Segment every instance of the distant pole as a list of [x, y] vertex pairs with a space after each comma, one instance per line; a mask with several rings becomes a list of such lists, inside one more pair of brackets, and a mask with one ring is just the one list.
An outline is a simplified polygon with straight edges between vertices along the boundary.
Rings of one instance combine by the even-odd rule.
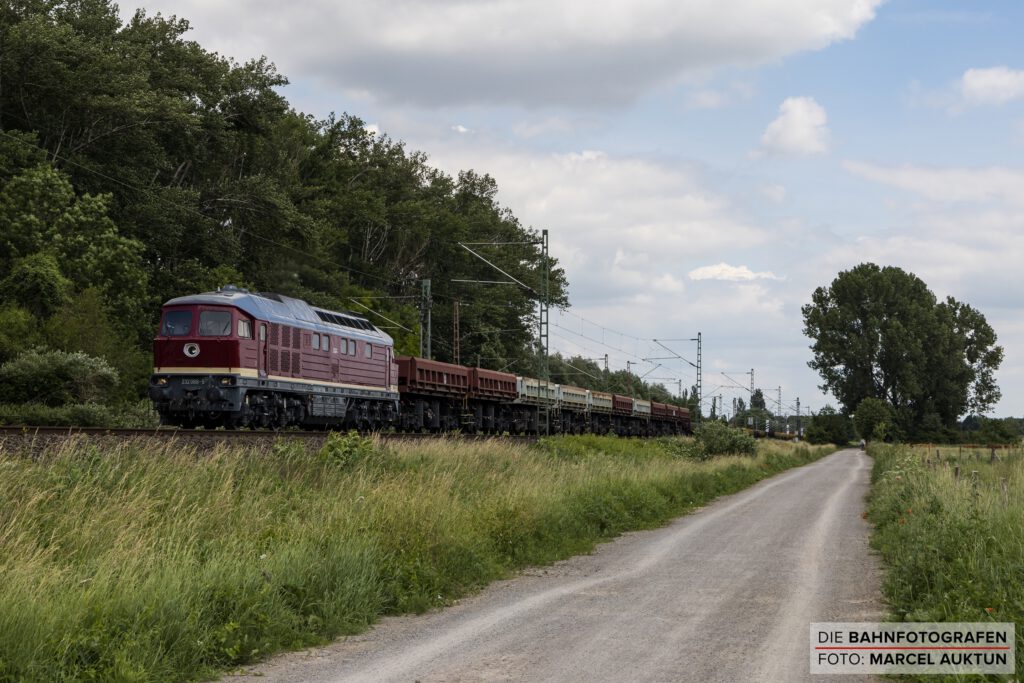
[[627, 367], [627, 378], [628, 388], [631, 398], [633, 395], [633, 387], [631, 369], [631, 361], [627, 361], [626, 363]]
[[781, 387], [782, 385], [778, 386], [777, 403], [776, 426], [776, 431], [779, 431], [779, 427], [781, 427], [782, 400]]
[[542, 232], [541, 246], [542, 252], [543, 286], [539, 306], [539, 340], [541, 347], [541, 379], [544, 389], [544, 399], [541, 403], [543, 418], [543, 428], [545, 436], [550, 434], [550, 407], [548, 399], [550, 377], [549, 372], [549, 282], [550, 273], [549, 250], [549, 232], [545, 228]]
[[754, 376], [754, 369], [752, 368], [750, 372], [751, 379], [750, 383], [750, 387], [751, 401], [754, 394], [755, 389]]
[[800, 413], [800, 400], [798, 396], [796, 399], [796, 427], [798, 436], [802, 436], [802, 429]]
[[697, 422], [701, 421], [702, 382], [702, 333], [699, 331], [696, 339], [697, 343], [697, 402], [696, 406], [697, 408], [696, 414]]
[[420, 335], [420, 357], [428, 359], [431, 359], [431, 310], [432, 306], [431, 291], [431, 280], [428, 278], [421, 281], [421, 297], [420, 312], [421, 316]]
[[460, 364], [460, 323], [459, 319], [460, 313], [460, 301], [455, 298], [453, 305], [453, 361], [456, 365]]
[[604, 356], [604, 370], [606, 374], [609, 370], [609, 354], [606, 353]]

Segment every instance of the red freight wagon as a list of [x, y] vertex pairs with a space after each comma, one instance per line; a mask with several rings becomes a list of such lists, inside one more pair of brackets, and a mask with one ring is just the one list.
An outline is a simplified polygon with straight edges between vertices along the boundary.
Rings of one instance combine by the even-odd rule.
[[622, 396], [617, 394], [613, 396], [613, 413], [621, 415], [632, 415], [633, 409], [633, 402], [631, 398]]
[[450, 397], [463, 396], [469, 391], [469, 368], [462, 366], [414, 357], [399, 356], [398, 361], [399, 375], [398, 382], [399, 392]]
[[652, 401], [651, 406], [651, 413], [653, 417], [660, 418], [669, 417], [671, 413], [669, 405]]
[[517, 379], [516, 375], [479, 368], [469, 368], [469, 394], [471, 398], [514, 401], [517, 397]]

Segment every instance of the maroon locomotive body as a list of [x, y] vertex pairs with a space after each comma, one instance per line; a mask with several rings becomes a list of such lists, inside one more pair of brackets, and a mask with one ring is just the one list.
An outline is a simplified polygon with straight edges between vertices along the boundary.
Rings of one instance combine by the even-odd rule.
[[392, 338], [359, 316], [312, 307], [300, 300], [276, 294], [258, 294], [228, 286], [218, 291], [173, 299], [164, 306], [159, 331], [154, 341], [154, 372], [148, 392], [164, 423], [185, 426], [231, 426], [344, 425], [360, 428], [383, 428], [394, 424], [398, 410], [397, 373]]

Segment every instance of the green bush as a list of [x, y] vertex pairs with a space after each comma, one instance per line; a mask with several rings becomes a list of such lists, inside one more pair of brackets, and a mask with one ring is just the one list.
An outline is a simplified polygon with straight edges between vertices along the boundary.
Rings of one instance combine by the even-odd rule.
[[745, 431], [729, 427], [719, 422], [705, 422], [696, 433], [696, 440], [699, 446], [702, 457], [707, 458], [719, 455], [756, 455], [757, 447], [755, 439]]
[[372, 439], [360, 436], [358, 432], [351, 431], [346, 434], [331, 432], [319, 452], [319, 457], [325, 461], [343, 469], [355, 469], [361, 466], [366, 467], [373, 467], [383, 463], [383, 451], [375, 447]]
[[132, 428], [139, 429], [159, 427], [159, 418], [151, 402], [148, 398], [131, 403], [120, 405], [114, 415], [114, 426], [122, 428]]
[[151, 402], [146, 399], [132, 404], [128, 404], [115, 408], [95, 403], [82, 403], [59, 406], [49, 406], [38, 403], [0, 404], [0, 424], [11, 425], [40, 426], [123, 428], [154, 428], [159, 426], [159, 420]]
[[9, 403], [33, 402], [49, 406], [59, 406], [74, 403], [102, 403], [107, 401], [119, 380], [118, 372], [106, 361], [80, 352], [71, 353], [53, 350], [34, 349], [25, 352], [0, 367], [0, 402]]
[[854, 436], [853, 422], [849, 417], [838, 412], [830, 406], [826, 405], [813, 417], [805, 432], [805, 439], [812, 444], [834, 444], [842, 446], [849, 443]]
[[885, 440], [895, 416], [895, 412], [889, 403], [882, 399], [869, 397], [862, 400], [855, 410], [854, 420], [858, 434], [863, 440]]
[[24, 403], [20, 404], [0, 404], [0, 424], [33, 426], [104, 427], [121, 426], [111, 409], [104, 405], [93, 403], [72, 404], [61, 406], [50, 406], [38, 403]]

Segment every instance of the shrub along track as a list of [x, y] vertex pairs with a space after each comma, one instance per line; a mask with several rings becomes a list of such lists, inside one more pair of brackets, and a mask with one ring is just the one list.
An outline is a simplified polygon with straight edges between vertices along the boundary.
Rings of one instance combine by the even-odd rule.
[[[121, 441], [136, 440], [172, 440], [180, 443], [201, 446], [210, 446], [222, 443], [230, 443], [241, 445], [265, 444], [281, 439], [302, 442], [310, 449], [322, 448], [332, 431], [254, 430], [195, 430], [170, 427], [148, 429], [120, 428], [11, 426], [0, 426], [0, 451], [29, 453], [35, 455], [52, 446], [58, 446], [70, 440], [86, 439], [98, 445], [109, 446]], [[385, 442], [411, 442], [435, 439], [458, 439], [466, 441], [500, 440], [505, 443], [518, 444], [536, 443], [537, 436], [516, 435], [409, 433], [374, 433], [373, 437]]]

